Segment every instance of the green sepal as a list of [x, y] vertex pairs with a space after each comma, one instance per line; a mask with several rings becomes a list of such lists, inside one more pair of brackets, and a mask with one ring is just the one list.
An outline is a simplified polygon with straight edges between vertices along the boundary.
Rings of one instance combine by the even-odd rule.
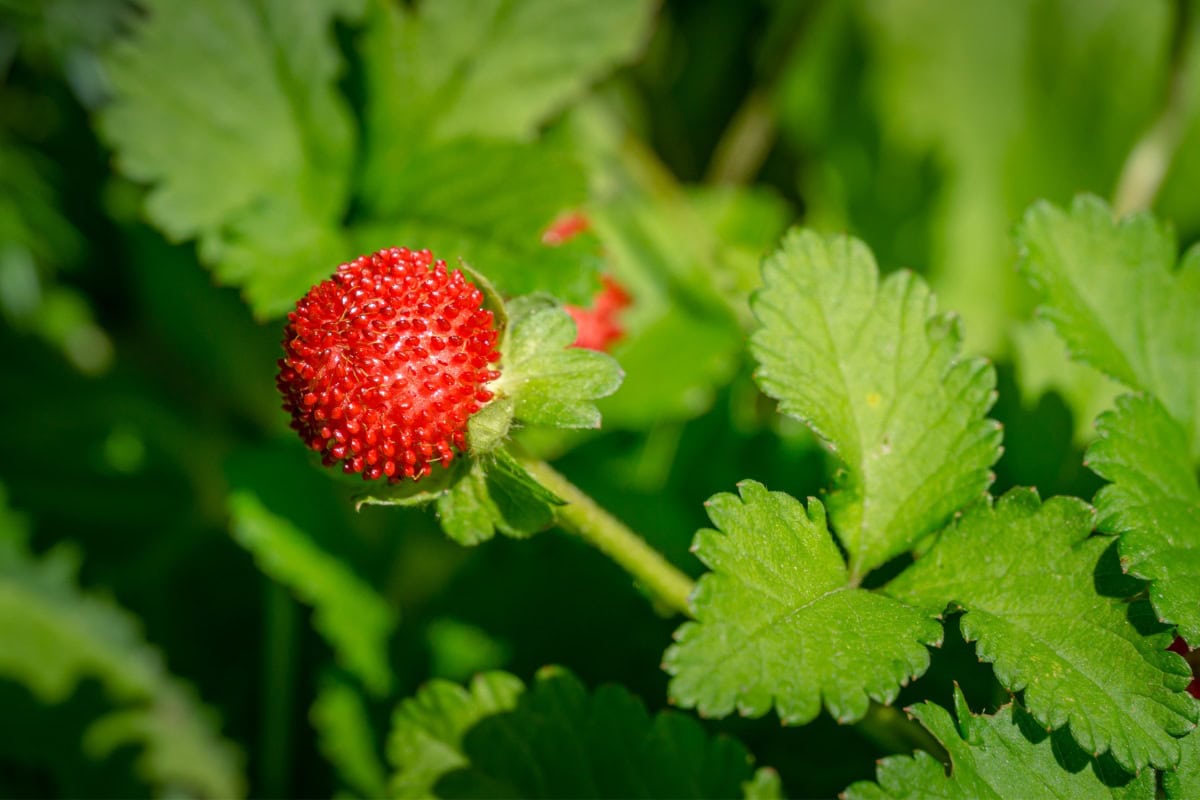
[[514, 416], [514, 400], [510, 397], [501, 397], [495, 399], [468, 419], [467, 438], [470, 451], [478, 456], [498, 449], [507, 440]]
[[612, 394], [620, 385], [624, 373], [616, 361], [606, 354], [572, 346], [577, 335], [574, 322], [557, 301], [546, 295], [535, 294], [513, 299], [508, 305], [509, 322], [501, 343], [501, 377], [491, 386], [502, 397], [512, 398], [514, 419], [522, 422], [561, 428], [599, 428], [601, 418], [594, 401]]
[[464, 458], [455, 462], [448, 468], [435, 470], [432, 474], [417, 481], [405, 480], [396, 484], [384, 484], [370, 488], [368, 491], [355, 495], [353, 499], [356, 510], [361, 511], [364, 506], [372, 505], [410, 507], [421, 507], [433, 502], [447, 493], [463, 476], [465, 471], [470, 465], [470, 459]]
[[[497, 532], [516, 538], [525, 538], [551, 526], [554, 521], [554, 507], [565, 502], [540, 484], [502, 447], [485, 455], [463, 461], [451, 483], [425, 496], [423, 502], [436, 502], [436, 511], [444, 531], [448, 536], [463, 545], [474, 545], [492, 538]], [[413, 505], [416, 501], [408, 500], [402, 505]]]

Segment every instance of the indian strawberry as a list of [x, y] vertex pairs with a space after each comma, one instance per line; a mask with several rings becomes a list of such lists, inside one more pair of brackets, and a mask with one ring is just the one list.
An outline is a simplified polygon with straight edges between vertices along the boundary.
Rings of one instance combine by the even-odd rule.
[[620, 312], [631, 305], [632, 299], [622, 286], [610, 275], [601, 275], [603, 288], [595, 297], [590, 308], [568, 305], [564, 307], [575, 321], [577, 328], [577, 336], [574, 346], [593, 350], [606, 351], [624, 336], [625, 332], [618, 319]]
[[392, 482], [429, 475], [435, 462], [447, 465], [466, 447], [467, 420], [494, 396], [486, 385], [500, 376], [490, 365], [499, 359], [493, 312], [482, 309], [483, 294], [457, 270], [451, 272], [428, 251], [392, 247], [341, 265], [333, 276], [312, 288], [289, 314], [283, 337], [284, 358], [279, 361], [278, 385], [299, 436], [331, 466], [341, 461], [345, 473], [361, 473], [366, 480], [386, 477]]

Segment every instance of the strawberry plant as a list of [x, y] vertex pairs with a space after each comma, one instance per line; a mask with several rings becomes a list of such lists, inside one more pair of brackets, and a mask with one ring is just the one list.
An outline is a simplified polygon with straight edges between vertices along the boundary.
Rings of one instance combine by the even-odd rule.
[[194, 0], [5, 0], [0, 10], [0, 304], [8, 457], [0, 474], [0, 790], [4, 796], [703, 797], [1192, 797], [1200, 795], [1200, 208], [1200, 18], [1190, 2], [1032, 0], [764, 3], [549, 0]]

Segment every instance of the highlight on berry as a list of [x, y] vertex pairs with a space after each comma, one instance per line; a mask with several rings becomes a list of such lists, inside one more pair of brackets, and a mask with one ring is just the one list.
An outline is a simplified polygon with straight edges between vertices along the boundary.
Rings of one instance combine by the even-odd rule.
[[288, 315], [282, 343], [286, 355], [278, 361], [277, 385], [284, 398], [283, 409], [292, 415], [291, 426], [328, 467], [340, 463], [344, 472], [361, 474], [366, 481], [386, 477], [392, 483], [429, 476], [435, 463], [446, 466], [467, 449], [467, 420], [495, 396], [487, 386], [501, 374], [491, 366], [500, 359], [494, 313], [483, 308], [484, 294], [458, 270], [451, 271], [429, 251], [391, 247], [340, 265], [334, 275], [311, 289]]

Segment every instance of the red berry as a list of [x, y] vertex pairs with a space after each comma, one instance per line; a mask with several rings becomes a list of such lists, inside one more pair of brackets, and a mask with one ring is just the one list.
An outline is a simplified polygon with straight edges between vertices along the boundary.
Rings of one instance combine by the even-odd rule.
[[282, 344], [286, 355], [278, 363], [277, 385], [284, 397], [283, 408], [293, 415], [292, 426], [311, 449], [322, 453], [327, 466], [341, 461], [345, 473], [361, 473], [366, 480], [386, 477], [392, 482], [429, 475], [434, 461], [448, 466], [457, 451], [466, 451], [467, 420], [494, 396], [485, 386], [500, 375], [488, 366], [499, 359], [493, 313], [482, 309], [483, 294], [458, 271], [451, 272], [428, 251], [392, 247], [341, 265], [333, 276], [312, 288], [289, 314]]
[[559, 246], [587, 230], [590, 224], [586, 216], [581, 212], [575, 211], [566, 214], [555, 220], [543, 234], [542, 239], [543, 244], [550, 246]]
[[606, 351], [613, 344], [623, 338], [625, 332], [618, 320], [619, 313], [632, 304], [631, 297], [615, 279], [608, 275], [601, 275], [603, 289], [596, 295], [591, 308], [587, 309], [569, 305], [564, 307], [574, 319], [577, 327], [577, 336], [574, 346], [593, 350]]

